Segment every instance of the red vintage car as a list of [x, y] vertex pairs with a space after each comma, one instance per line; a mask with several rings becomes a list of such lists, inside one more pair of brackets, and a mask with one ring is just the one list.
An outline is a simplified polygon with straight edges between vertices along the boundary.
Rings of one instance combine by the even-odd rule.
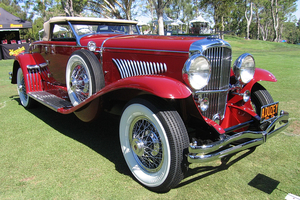
[[289, 114], [278, 110], [278, 102], [274, 102], [270, 94], [258, 81], [276, 82], [274, 75], [265, 70], [256, 68], [253, 56], [247, 53], [240, 56], [231, 67], [232, 55], [231, 45], [215, 36], [203, 37], [140, 35], [136, 21], [93, 18], [55, 17], [45, 23], [43, 40], [31, 44], [29, 53], [24, 53], [16, 57], [13, 65], [12, 82], [17, 85], [21, 103], [25, 108], [33, 107], [38, 102], [62, 114], [74, 113], [81, 120], [87, 122], [94, 120], [103, 112], [112, 112], [120, 115], [119, 135], [122, 152], [131, 172], [140, 183], [154, 191], [167, 191], [176, 186], [184, 177], [190, 163], [199, 163], [211, 161], [261, 144], [287, 127]]

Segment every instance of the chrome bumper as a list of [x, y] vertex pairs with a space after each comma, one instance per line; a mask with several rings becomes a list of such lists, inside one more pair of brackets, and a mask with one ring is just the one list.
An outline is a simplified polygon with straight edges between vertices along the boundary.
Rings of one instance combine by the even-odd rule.
[[[285, 112], [286, 111], [281, 111], [279, 116], [273, 120], [271, 124], [267, 128], [265, 131], [245, 131], [237, 133], [231, 136], [229, 136], [224, 139], [207, 145], [199, 146], [195, 143], [190, 144], [189, 149], [188, 162], [193, 163], [200, 163], [212, 161], [237, 152], [262, 144], [268, 140], [271, 137], [282, 131], [287, 127], [288, 123], [289, 113]], [[251, 139], [246, 142], [236, 145], [231, 145], [231, 143], [235, 142], [242, 139]], [[275, 127], [278, 123], [279, 127]]]

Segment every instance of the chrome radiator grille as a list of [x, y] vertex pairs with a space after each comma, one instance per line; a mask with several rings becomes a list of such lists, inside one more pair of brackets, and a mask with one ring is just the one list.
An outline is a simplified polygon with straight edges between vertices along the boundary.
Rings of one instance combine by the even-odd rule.
[[209, 98], [210, 105], [207, 111], [203, 112], [203, 115], [211, 119], [213, 119], [216, 114], [223, 118], [224, 116], [227, 99], [230, 78], [231, 58], [231, 49], [226, 47], [215, 47], [205, 50], [203, 53], [208, 59], [210, 62], [212, 67], [211, 76], [210, 80], [208, 84], [202, 91], [202, 98], [205, 97]]

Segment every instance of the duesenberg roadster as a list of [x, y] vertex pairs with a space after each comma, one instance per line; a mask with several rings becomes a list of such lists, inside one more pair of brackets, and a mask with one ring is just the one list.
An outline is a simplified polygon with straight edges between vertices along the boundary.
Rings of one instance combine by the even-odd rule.
[[92, 18], [68, 17], [54, 17], [44, 24], [44, 36], [42, 41], [33, 42], [28, 53], [23, 53], [15, 58], [11, 75], [12, 83], [17, 85], [21, 104], [26, 108], [30, 108], [38, 102], [62, 114], [74, 113], [78, 118], [85, 122], [95, 121], [100, 114], [111, 112], [120, 116], [119, 131], [120, 145], [126, 162], [134, 177], [147, 188], [158, 192], [167, 191], [179, 184], [191, 163], [200, 163], [222, 158], [240, 151], [258, 146], [287, 127], [289, 114], [278, 110], [279, 102], [274, 102], [268, 91], [258, 82], [263, 81], [277, 81], [273, 74], [263, 69], [255, 68], [255, 60], [251, 54], [246, 53], [237, 58], [231, 68], [232, 50], [229, 44], [215, 36], [202, 37], [141, 35], [135, 21]]

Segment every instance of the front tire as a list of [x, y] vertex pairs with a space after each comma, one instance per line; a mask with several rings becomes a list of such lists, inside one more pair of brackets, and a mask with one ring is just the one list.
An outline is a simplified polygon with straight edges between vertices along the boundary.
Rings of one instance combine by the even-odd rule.
[[165, 107], [144, 99], [135, 99], [128, 103], [121, 117], [119, 134], [120, 132], [120, 139], [121, 147], [124, 157], [129, 168], [132, 173], [138, 181], [150, 189], [157, 192], [165, 192], [176, 186], [184, 177], [184, 173], [187, 168], [187, 164], [185, 156], [185, 151], [187, 150], [189, 141], [187, 131], [181, 118], [177, 111], [170, 109], [162, 109]]
[[274, 101], [272, 97], [268, 91], [261, 85], [259, 83], [255, 83], [253, 87], [252, 88], [251, 95], [251, 99], [252, 105], [257, 114], [260, 115], [262, 106], [274, 103]]
[[[274, 103], [274, 101], [272, 97], [268, 91], [261, 85], [259, 83], [255, 83], [253, 87], [252, 86], [251, 97], [251, 103], [253, 108], [257, 114], [258, 115], [260, 116], [261, 114], [261, 107], [266, 105]], [[271, 123], [269, 122], [268, 121], [261, 124], [258, 130], [265, 130], [268, 126]]]

